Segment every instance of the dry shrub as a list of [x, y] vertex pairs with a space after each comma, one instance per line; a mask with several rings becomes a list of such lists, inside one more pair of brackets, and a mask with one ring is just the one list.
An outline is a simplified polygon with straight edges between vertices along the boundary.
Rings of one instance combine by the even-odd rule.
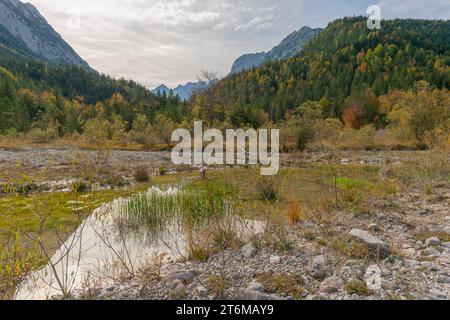
[[150, 180], [147, 168], [142, 166], [137, 168], [135, 174], [135, 178], [137, 182], [147, 182]]
[[211, 251], [211, 242], [209, 234], [207, 232], [203, 232], [199, 230], [189, 232], [187, 239], [187, 250], [190, 258], [197, 261], [205, 262], [209, 259]]
[[214, 274], [210, 276], [208, 280], [210, 292], [216, 296], [217, 298], [221, 299], [225, 298], [226, 294], [226, 290], [229, 288], [230, 284], [230, 280], [226, 275], [222, 274], [218, 275]]
[[298, 201], [293, 197], [292, 196], [290, 202], [289, 200], [289, 205], [287, 215], [288, 221], [290, 225], [295, 225], [302, 220], [306, 220], [307, 218], [306, 210], [304, 208], [300, 207]]
[[265, 291], [269, 293], [276, 294], [284, 294], [292, 297], [296, 299], [300, 299], [304, 294], [304, 290], [301, 286], [303, 285], [303, 280], [301, 276], [297, 274], [283, 273], [278, 274], [266, 273], [258, 275], [257, 279], [263, 286]]

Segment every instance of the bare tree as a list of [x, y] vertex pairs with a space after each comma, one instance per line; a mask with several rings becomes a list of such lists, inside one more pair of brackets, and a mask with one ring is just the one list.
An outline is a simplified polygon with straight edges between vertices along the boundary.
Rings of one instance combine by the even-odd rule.
[[218, 82], [220, 78], [219, 73], [211, 71], [201, 70], [197, 80], [206, 84], [206, 88], [204, 91], [205, 99], [204, 104], [202, 108], [206, 117], [206, 121], [211, 125], [214, 117], [214, 107], [217, 101], [215, 93], [215, 89], [214, 87]]

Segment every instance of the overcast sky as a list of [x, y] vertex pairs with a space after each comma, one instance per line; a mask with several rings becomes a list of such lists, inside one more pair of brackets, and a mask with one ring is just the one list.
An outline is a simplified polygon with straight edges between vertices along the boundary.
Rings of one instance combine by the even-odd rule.
[[378, 4], [381, 8], [382, 18], [404, 17], [450, 19], [450, 0], [252, 0], [56, 0], [27, 0], [35, 5], [47, 20], [73, 47], [92, 67], [101, 72], [117, 77], [131, 78], [149, 87], [154, 87], [162, 83], [172, 86], [196, 80], [200, 70], [216, 71], [224, 75], [228, 73], [234, 60], [242, 54], [269, 50], [291, 32], [307, 25], [313, 27], [325, 27], [329, 21], [345, 16], [354, 15], [365, 15], [369, 5]]

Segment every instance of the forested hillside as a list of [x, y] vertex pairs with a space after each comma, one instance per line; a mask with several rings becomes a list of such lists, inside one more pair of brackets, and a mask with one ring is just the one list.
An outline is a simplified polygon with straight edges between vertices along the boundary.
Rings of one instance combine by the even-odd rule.
[[182, 114], [187, 112], [187, 106], [177, 98], [164, 96], [158, 97], [152, 94], [143, 86], [132, 81], [124, 80], [117, 80], [105, 75], [79, 67], [73, 66], [53, 65], [29, 56], [23, 55], [3, 45], [0, 49], [0, 119], [0, 133], [13, 135], [17, 132], [27, 132], [32, 130], [43, 135], [60, 136], [83, 132], [83, 128], [87, 120], [100, 117], [110, 121], [116, 120], [120, 122], [125, 131], [130, 130], [134, 121], [140, 116], [145, 117], [147, 122], [151, 121], [158, 112], [175, 120], [181, 120]]
[[410, 20], [397, 20], [383, 21], [382, 29], [371, 31], [366, 26], [366, 17], [341, 19], [331, 23], [318, 37], [308, 44], [300, 54], [292, 59], [269, 63], [260, 68], [228, 77], [217, 85], [216, 92], [222, 106], [226, 106], [231, 113], [255, 125], [259, 122], [253, 116], [262, 110], [275, 122], [285, 119], [286, 112], [297, 108], [306, 101], [322, 101], [324, 115], [331, 117], [341, 117], [344, 109], [356, 101], [360, 102], [369, 122], [376, 121], [377, 111], [371, 103], [366, 103], [372, 96], [377, 97], [395, 89], [410, 89], [416, 81], [422, 80], [439, 89], [450, 87], [450, 21]]
[[343, 138], [345, 146], [364, 148], [382, 145], [415, 147], [419, 145], [450, 144], [450, 21], [412, 20], [383, 21], [383, 29], [372, 31], [366, 28], [366, 18], [343, 18], [333, 22], [317, 37], [306, 46], [299, 55], [291, 59], [268, 63], [259, 68], [226, 77], [220, 81], [209, 79], [214, 84], [184, 103], [176, 97], [165, 95], [154, 95], [143, 86], [132, 81], [115, 79], [84, 68], [50, 64], [35, 57], [26, 50], [11, 49], [7, 45], [13, 39], [5, 39], [0, 51], [0, 134], [7, 137], [21, 135], [31, 136], [35, 142], [48, 141], [55, 137], [84, 135], [84, 141], [101, 146], [106, 139], [119, 143], [130, 141], [150, 147], [169, 145], [172, 131], [180, 126], [189, 128], [195, 120], [202, 120], [215, 128], [276, 126], [282, 130], [281, 143], [286, 150], [302, 149], [328, 137]]

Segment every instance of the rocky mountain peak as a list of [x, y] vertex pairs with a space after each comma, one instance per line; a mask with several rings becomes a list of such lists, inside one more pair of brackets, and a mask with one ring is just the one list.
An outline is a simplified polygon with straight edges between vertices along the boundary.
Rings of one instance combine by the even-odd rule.
[[55, 64], [74, 65], [89, 69], [89, 66], [54, 29], [50, 26], [46, 20], [32, 4], [28, 3], [24, 3], [18, 0], [0, 0], [0, 23], [2, 38], [9, 39], [8, 44], [2, 43], [11, 49], [23, 53], [31, 53], [36, 57]]
[[290, 58], [298, 54], [305, 45], [323, 30], [319, 28], [315, 29], [306, 26], [298, 30], [293, 32], [280, 42], [281, 43], [268, 52], [264, 52], [248, 54], [245, 54], [238, 58], [233, 64], [231, 74], [238, 73], [261, 65], [269, 61], [276, 61]]

